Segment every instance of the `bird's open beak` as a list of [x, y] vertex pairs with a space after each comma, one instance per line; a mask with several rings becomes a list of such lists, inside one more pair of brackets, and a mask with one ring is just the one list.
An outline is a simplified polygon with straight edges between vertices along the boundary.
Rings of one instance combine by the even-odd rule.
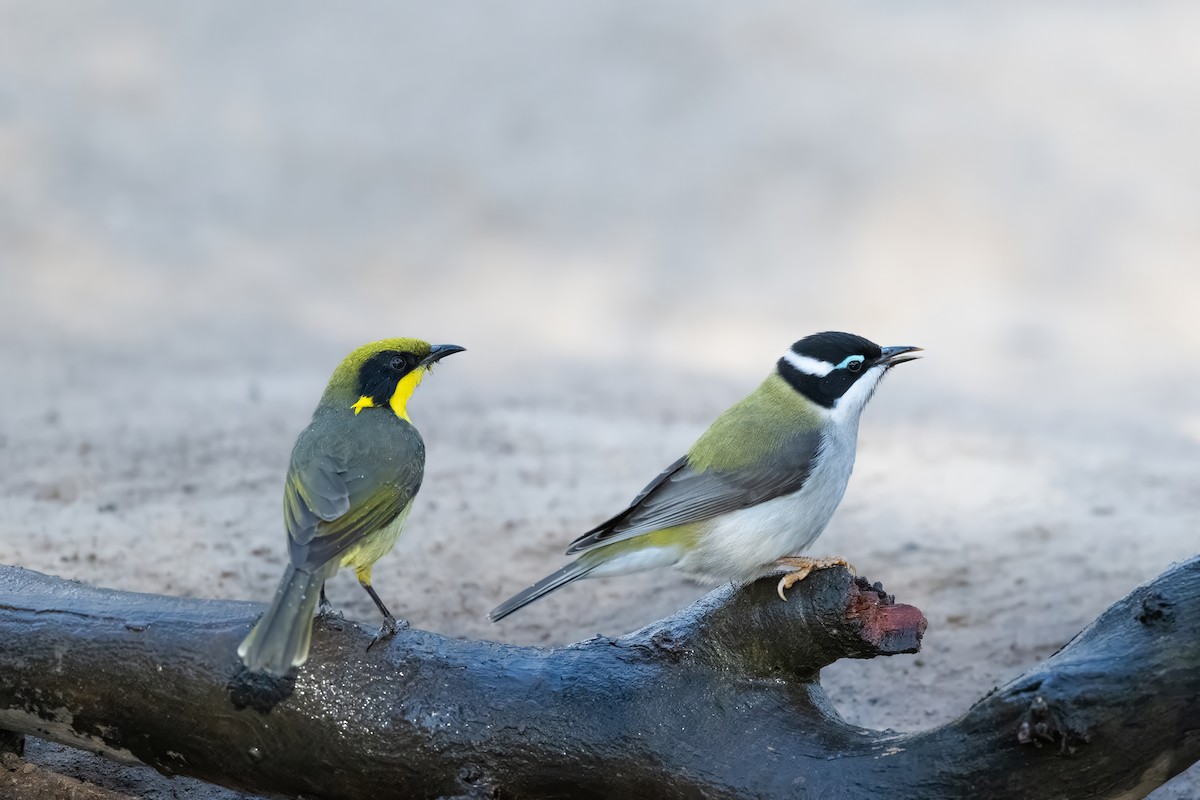
[[457, 345], [447, 344], [432, 345], [429, 355], [420, 362], [422, 366], [428, 367], [447, 356], [464, 351], [466, 348]]
[[918, 359], [920, 356], [910, 354], [924, 350], [923, 348], [914, 346], [892, 346], [881, 348], [881, 356], [876, 362], [877, 365], [883, 365], [889, 368], [899, 364]]

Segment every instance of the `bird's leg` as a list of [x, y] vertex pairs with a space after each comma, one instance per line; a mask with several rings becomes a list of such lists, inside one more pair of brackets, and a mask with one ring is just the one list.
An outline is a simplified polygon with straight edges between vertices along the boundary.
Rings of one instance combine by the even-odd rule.
[[383, 621], [379, 631], [367, 648], [369, 650], [376, 644], [395, 635], [401, 627], [407, 627], [407, 622], [403, 620], [398, 621], [388, 610], [372, 587], [369, 583], [361, 584], [371, 597], [380, 611], [383, 615]]
[[788, 572], [782, 576], [777, 586], [777, 591], [782, 600], [787, 601], [785, 591], [795, 584], [806, 578], [812, 571], [840, 566], [849, 570], [851, 574], [857, 574], [854, 566], [841, 557], [812, 558], [806, 557], [783, 557], [774, 562], [774, 566], [789, 568]]
[[322, 618], [327, 618], [332, 616], [336, 613], [332, 603], [328, 600], [325, 589], [325, 584], [323, 581], [320, 591], [318, 611], [318, 616]]
[[368, 647], [368, 651], [376, 644], [395, 635], [399, 629], [408, 627], [407, 620], [397, 620], [387, 609], [371, 584], [369, 567], [365, 570], [358, 570], [357, 576], [361, 586], [365, 589], [383, 616], [383, 621], [379, 631]]

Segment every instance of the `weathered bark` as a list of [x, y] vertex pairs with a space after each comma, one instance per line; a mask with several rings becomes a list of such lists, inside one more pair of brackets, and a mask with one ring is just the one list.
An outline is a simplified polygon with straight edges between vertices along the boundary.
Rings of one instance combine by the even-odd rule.
[[347, 798], [466, 796], [559, 797], [1083, 798], [1140, 797], [1200, 758], [1200, 556], [1131, 593], [1042, 665], [984, 698], [953, 723], [917, 734], [880, 733], [847, 725], [837, 716], [818, 682], [819, 669], [837, 660], [916, 651], [925, 620], [839, 568], [815, 573], [780, 603], [771, 580], [720, 589], [681, 613], [620, 639], [598, 637], [564, 648], [546, 650], [456, 639], [405, 629], [387, 646], [365, 651], [370, 635], [351, 623], [319, 619], [311, 658], [293, 684], [251, 680], [233, 652], [259, 611], [258, 605], [133, 594], [92, 588], [13, 568], [0, 567], [0, 726], [253, 792]]

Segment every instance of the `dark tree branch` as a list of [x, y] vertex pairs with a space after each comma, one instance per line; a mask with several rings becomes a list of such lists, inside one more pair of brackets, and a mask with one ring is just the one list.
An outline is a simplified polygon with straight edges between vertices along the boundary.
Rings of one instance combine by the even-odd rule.
[[780, 603], [770, 579], [738, 589], [722, 588], [681, 613], [620, 639], [598, 637], [564, 648], [546, 650], [455, 639], [415, 630], [402, 631], [387, 647], [365, 652], [370, 635], [349, 622], [318, 621], [311, 658], [292, 685], [250, 679], [233, 653], [260, 608], [248, 603], [193, 600], [97, 589], [14, 568], [0, 567], [0, 727], [254, 792], [341, 798], [488, 796], [810, 798], [1141, 798], [1200, 757], [1200, 557], [1137, 589], [1041, 666], [981, 700], [954, 723], [921, 733], [897, 735], [859, 729], [840, 720], [817, 681], [820, 668], [836, 660], [916, 651], [925, 622], [921, 614], [838, 569], [814, 573]]

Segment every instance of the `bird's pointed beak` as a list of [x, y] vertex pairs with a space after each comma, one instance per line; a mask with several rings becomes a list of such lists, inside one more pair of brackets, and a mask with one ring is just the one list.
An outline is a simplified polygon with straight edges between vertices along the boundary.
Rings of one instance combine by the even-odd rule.
[[452, 354], [464, 351], [466, 348], [457, 345], [449, 344], [432, 345], [430, 353], [421, 361], [421, 365], [427, 367]]
[[881, 356], [876, 362], [877, 365], [883, 365], [889, 368], [899, 364], [918, 359], [921, 356], [911, 355], [924, 349], [916, 346], [891, 346], [881, 348]]

